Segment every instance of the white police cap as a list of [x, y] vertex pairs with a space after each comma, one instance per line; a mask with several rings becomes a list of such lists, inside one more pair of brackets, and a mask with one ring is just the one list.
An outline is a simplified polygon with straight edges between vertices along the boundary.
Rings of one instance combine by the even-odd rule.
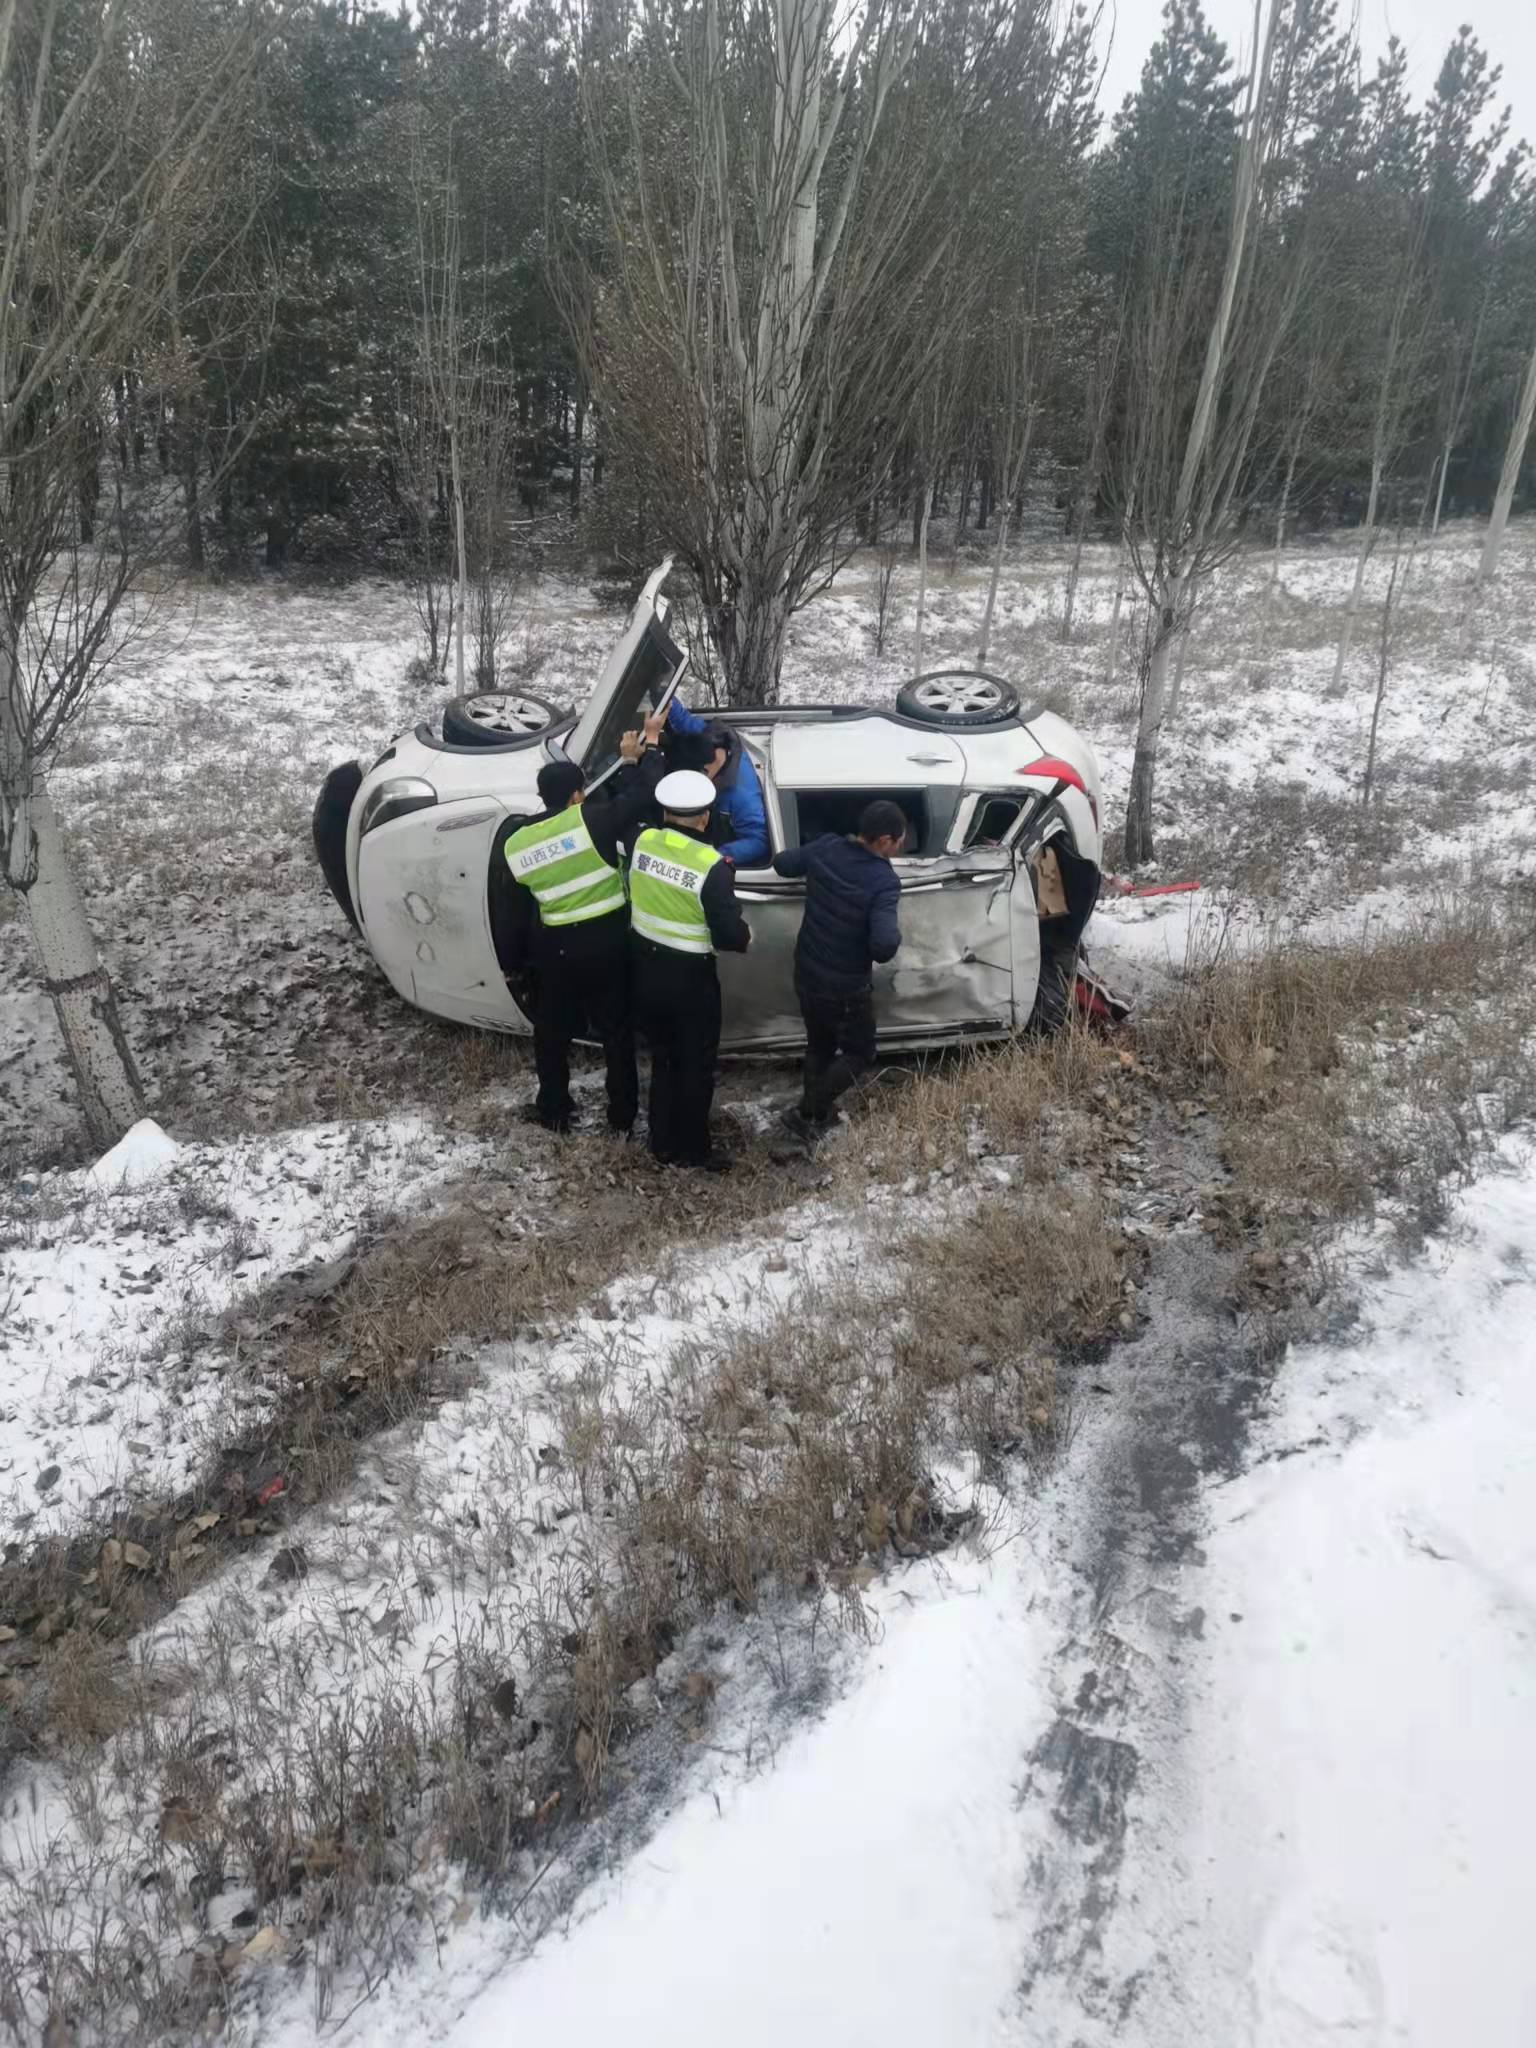
[[656, 799], [665, 811], [678, 816], [690, 816], [705, 811], [713, 805], [716, 795], [715, 786], [708, 776], [697, 770], [676, 770], [662, 777], [655, 789]]

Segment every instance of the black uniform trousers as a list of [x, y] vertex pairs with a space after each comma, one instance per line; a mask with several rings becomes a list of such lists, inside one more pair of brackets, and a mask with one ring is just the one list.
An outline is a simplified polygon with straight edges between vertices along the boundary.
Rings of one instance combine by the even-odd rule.
[[626, 1131], [633, 1125], [638, 1107], [638, 1077], [630, 990], [627, 912], [613, 918], [541, 933], [537, 957], [537, 986], [533, 1008], [535, 1062], [538, 1084], [535, 1107], [539, 1120], [555, 1128], [568, 1121], [576, 1108], [570, 1093], [570, 1046], [576, 1037], [589, 1034], [601, 1043], [605, 1056], [608, 1123], [612, 1129]]
[[710, 1155], [710, 1117], [721, 1028], [721, 1000], [715, 956], [684, 953], [635, 936], [633, 944], [635, 1024], [650, 1046], [651, 1070], [649, 1105], [650, 1149], [660, 1163], [698, 1165]]
[[807, 1048], [804, 1066], [801, 1114], [808, 1122], [822, 1124], [830, 1121], [837, 1099], [873, 1065], [876, 1053], [876, 1030], [872, 988], [836, 994], [809, 989], [797, 976], [796, 987], [806, 1034]]

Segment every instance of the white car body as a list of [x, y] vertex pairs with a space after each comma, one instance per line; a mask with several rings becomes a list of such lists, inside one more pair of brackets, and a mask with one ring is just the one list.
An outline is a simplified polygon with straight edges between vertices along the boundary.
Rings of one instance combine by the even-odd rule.
[[[980, 728], [955, 730], [891, 712], [842, 706], [708, 713], [739, 735], [759, 774], [775, 850], [824, 830], [849, 829], [865, 801], [892, 795], [914, 820], [915, 848], [894, 863], [902, 881], [900, 952], [874, 974], [879, 1038], [888, 1049], [998, 1039], [1023, 1029], [1033, 1013], [1040, 974], [1040, 925], [1026, 856], [1042, 839], [1058, 835], [1097, 870], [1100, 863], [1100, 775], [1092, 749], [1064, 720], [1049, 712], [1003, 717]], [[665, 635], [664, 565], [649, 581], [586, 706], [573, 721], [498, 745], [457, 745], [426, 724], [399, 736], [359, 780], [345, 810], [345, 901], [341, 872], [341, 804], [334, 801], [330, 862], [317, 806], [316, 843], [334, 888], [397, 992], [429, 1013], [494, 1030], [526, 1033], [531, 1027], [506, 985], [493, 932], [492, 871], [507, 831], [540, 810], [535, 777], [545, 761], [565, 753], [599, 777], [623, 728], [636, 725], [657, 688], [685, 664]], [[725, 1051], [790, 1051], [804, 1042], [791, 971], [805, 885], [766, 868], [737, 870], [736, 891], [754, 934], [749, 952], [720, 958]], [[636, 693], [637, 671], [651, 675], [644, 705]]]

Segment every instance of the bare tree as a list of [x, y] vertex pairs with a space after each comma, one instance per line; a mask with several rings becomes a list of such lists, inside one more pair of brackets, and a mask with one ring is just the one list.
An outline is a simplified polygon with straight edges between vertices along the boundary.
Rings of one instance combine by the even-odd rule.
[[[43, 979], [55, 1010], [90, 1135], [107, 1143], [140, 1114], [141, 1086], [64, 848], [45, 775], [54, 750], [86, 714], [93, 691], [134, 625], [134, 600], [148, 567], [165, 555], [166, 523], [135, 498], [133, 479], [119, 472], [88, 544], [79, 520], [82, 474], [100, 458], [114, 378], [148, 379], [177, 338], [179, 264], [192, 218], [221, 195], [223, 141], [271, 24], [267, 9], [235, 5], [213, 22], [168, 0], [0, 0], [0, 713], [0, 852], [6, 883], [23, 897]], [[189, 39], [196, 52], [168, 92], [167, 51], [182, 59]]]
[[403, 545], [404, 576], [426, 641], [428, 669], [436, 677], [443, 676], [454, 642], [458, 589], [453, 557], [451, 520], [444, 487], [448, 459], [430, 387], [420, 372], [411, 373], [396, 392], [390, 448], [404, 524]]
[[1474, 586], [1474, 596], [1486, 587], [1496, 574], [1505, 531], [1536, 412], [1536, 344], [1527, 363], [1518, 402], [1507, 442], [1498, 486]]
[[524, 563], [513, 529], [512, 510], [516, 485], [516, 397], [512, 375], [481, 366], [475, 378], [465, 416], [465, 456], [468, 542], [466, 552], [474, 649], [473, 680], [479, 690], [492, 690], [505, 681], [508, 643], [524, 610]]
[[1482, 339], [1497, 280], [1501, 250], [1496, 244], [1486, 270], [1484, 288], [1474, 324], [1448, 365], [1448, 374], [1441, 393], [1443, 434], [1435, 469], [1435, 488], [1431, 532], [1439, 535], [1450, 463], [1467, 425], [1479, 364]]
[[872, 595], [874, 650], [877, 656], [883, 655], [891, 623], [895, 577], [899, 556], [899, 546], [893, 539], [880, 540], [874, 550], [875, 562], [872, 580]]
[[1075, 481], [1072, 503], [1073, 548], [1065, 586], [1059, 637], [1063, 643], [1071, 643], [1083, 554], [1102, 479], [1106, 433], [1115, 386], [1115, 369], [1124, 335], [1123, 309], [1114, 329], [1099, 335], [1090, 367], [1086, 406], [1087, 447]]
[[993, 395], [992, 454], [998, 493], [997, 531], [977, 652], [977, 665], [985, 668], [1012, 506], [1025, 483], [1039, 408], [1040, 358], [1044, 352], [1040, 298], [1041, 265], [1037, 257], [1027, 286], [1008, 296], [995, 317], [989, 337], [987, 372]]
[[[1182, 244], [1177, 195], [1165, 207], [1143, 268], [1141, 294], [1129, 317], [1127, 416], [1116, 478], [1129, 557], [1149, 602], [1151, 617], [1142, 660], [1141, 701], [1125, 832], [1125, 859], [1133, 865], [1154, 856], [1153, 801], [1158, 745], [1167, 710], [1171, 656], [1205, 580], [1237, 544], [1241, 511], [1263, 484], [1249, 465], [1256, 416], [1279, 345], [1295, 314], [1302, 272], [1296, 263], [1279, 270], [1259, 262], [1259, 203], [1263, 169], [1275, 138], [1270, 83], [1278, 40], [1295, 33], [1294, 22], [1272, 3], [1266, 28], [1256, 0], [1254, 54], [1219, 286], [1211, 303], [1199, 249]], [[1203, 360], [1192, 403], [1180, 368], [1196, 354]]]
[[927, 614], [930, 522], [941, 470], [950, 446], [951, 433], [958, 409], [959, 393], [954, 376], [935, 374], [917, 401], [912, 424], [912, 445], [917, 497], [915, 527], [918, 576], [914, 606], [912, 672], [915, 677], [923, 672]]
[[450, 135], [447, 162], [440, 165], [428, 139], [424, 115], [419, 112], [411, 134], [411, 185], [416, 228], [417, 380], [446, 461], [454, 580], [451, 627], [457, 694], [467, 692], [466, 636], [469, 608], [468, 540], [466, 529], [465, 468], [467, 439], [478, 366], [477, 352], [466, 328], [460, 236], [461, 211], [453, 173]]
[[[856, 544], [856, 519], [903, 440], [913, 405], [954, 330], [905, 318], [953, 252], [971, 197], [954, 171], [965, 145], [965, 109], [1030, 65], [1048, 74], [1054, 48], [1047, 0], [1028, 0], [1008, 17], [1005, 40], [978, 31], [963, 38], [952, 90], [911, 76], [922, 16], [915, 0], [861, 0], [849, 11], [827, 0], [644, 0], [640, 34], [617, 52], [588, 45], [583, 85], [587, 127], [608, 234], [604, 262], [582, 261], [580, 233], [571, 233], [556, 281], [591, 388], [664, 537], [693, 567], [734, 702], [774, 700], [789, 618]], [[942, 26], [970, 21], [963, 5]]]
[[1372, 415], [1367, 503], [1356, 554], [1355, 569], [1341, 627], [1333, 676], [1333, 688], [1341, 687], [1350, 654], [1366, 569], [1376, 544], [1383, 491], [1410, 432], [1427, 330], [1424, 281], [1418, 269], [1424, 228], [1421, 213], [1409, 238], [1405, 259], [1399, 263], [1397, 282], [1387, 301], [1388, 315], [1372, 369], [1376, 389]]

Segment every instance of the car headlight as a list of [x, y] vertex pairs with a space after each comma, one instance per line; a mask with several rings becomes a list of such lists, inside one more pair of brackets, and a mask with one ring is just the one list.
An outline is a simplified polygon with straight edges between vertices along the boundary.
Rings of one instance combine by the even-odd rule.
[[360, 824], [360, 836], [391, 820], [437, 804], [437, 794], [432, 785], [423, 779], [414, 777], [386, 778], [373, 787], [365, 803]]

